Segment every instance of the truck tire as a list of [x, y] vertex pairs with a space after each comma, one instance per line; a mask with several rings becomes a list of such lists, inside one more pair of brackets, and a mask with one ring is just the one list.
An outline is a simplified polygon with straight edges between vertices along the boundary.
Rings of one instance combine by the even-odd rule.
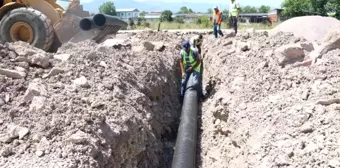
[[42, 13], [32, 8], [26, 7], [20, 7], [22, 8], [17, 8], [7, 12], [0, 22], [0, 42], [7, 42], [24, 41], [29, 43], [33, 46], [41, 49], [45, 51], [48, 51], [52, 44], [54, 40], [54, 36], [53, 27], [51, 21]]

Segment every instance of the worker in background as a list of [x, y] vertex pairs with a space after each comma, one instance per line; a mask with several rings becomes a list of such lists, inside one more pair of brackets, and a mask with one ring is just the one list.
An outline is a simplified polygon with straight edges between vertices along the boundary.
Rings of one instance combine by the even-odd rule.
[[204, 99], [204, 94], [203, 96], [202, 88], [200, 85], [200, 80], [201, 76], [200, 71], [201, 65], [200, 67], [201, 61], [201, 59], [197, 51], [193, 50], [190, 46], [190, 44], [188, 41], [184, 41], [182, 44], [183, 49], [181, 50], [180, 55], [180, 66], [182, 77], [180, 95], [181, 104], [182, 103], [184, 96], [186, 88], [187, 83], [191, 74], [193, 75], [193, 84], [197, 91], [199, 97], [200, 96], [200, 100]]
[[229, 16], [231, 20], [231, 22], [233, 26], [235, 33], [236, 35], [237, 33], [237, 26], [238, 26], [237, 24], [240, 11], [240, 7], [239, 3], [235, 0], [230, 0], [230, 5]]
[[214, 9], [212, 16], [213, 26], [214, 33], [215, 39], [219, 36], [218, 35], [219, 33], [222, 37], [224, 36], [221, 30], [222, 16], [222, 11], [219, 10], [217, 6], [215, 6]]
[[197, 50], [200, 55], [201, 55], [201, 46], [203, 41], [203, 37], [202, 34], [197, 35], [193, 36], [190, 40], [190, 44], [193, 49]]

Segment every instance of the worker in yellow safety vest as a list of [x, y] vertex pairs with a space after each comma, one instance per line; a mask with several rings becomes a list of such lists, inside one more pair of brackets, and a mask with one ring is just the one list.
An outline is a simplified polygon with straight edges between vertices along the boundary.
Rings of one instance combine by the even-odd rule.
[[182, 44], [183, 49], [180, 52], [180, 66], [182, 77], [180, 95], [181, 102], [183, 101], [184, 95], [186, 88], [187, 83], [189, 79], [190, 75], [193, 75], [193, 86], [197, 91], [199, 98], [200, 96], [200, 100], [204, 100], [204, 96], [203, 94], [200, 80], [201, 76], [200, 71], [201, 73], [201, 60], [200, 56], [197, 51], [197, 50], [192, 49], [190, 46], [190, 42], [185, 40]]
[[223, 37], [224, 36], [221, 30], [222, 16], [222, 11], [219, 10], [217, 6], [215, 6], [212, 15], [213, 28], [215, 39], [219, 36], [216, 34], [220, 34]]
[[235, 0], [230, 0], [230, 5], [229, 16], [231, 20], [231, 22], [233, 26], [235, 33], [236, 35], [237, 33], [237, 24], [238, 18], [240, 11], [240, 7], [239, 3]]

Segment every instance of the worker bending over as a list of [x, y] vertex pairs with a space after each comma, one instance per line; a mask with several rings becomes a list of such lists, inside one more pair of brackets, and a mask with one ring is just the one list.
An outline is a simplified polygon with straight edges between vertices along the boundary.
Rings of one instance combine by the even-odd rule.
[[183, 101], [184, 95], [186, 88], [187, 83], [191, 74], [193, 75], [193, 84], [197, 91], [198, 95], [198, 97], [199, 95], [201, 100], [204, 99], [204, 94], [203, 96], [202, 88], [200, 85], [200, 80], [201, 76], [200, 72], [201, 65], [200, 67], [201, 61], [201, 60], [200, 56], [197, 51], [193, 50], [190, 46], [190, 44], [188, 41], [184, 41], [182, 44], [183, 49], [181, 50], [180, 55], [180, 66], [182, 77], [180, 95], [181, 102]]
[[219, 33], [222, 37], [224, 36], [221, 30], [222, 16], [222, 11], [219, 10], [217, 6], [215, 6], [214, 9], [212, 16], [213, 25], [213, 29], [215, 38], [215, 40], [218, 36]]
[[238, 2], [235, 1], [237, 0], [230, 0], [230, 5], [229, 16], [231, 20], [231, 22], [233, 26], [235, 33], [236, 35], [237, 33], [237, 22], [240, 11], [240, 7]]
[[197, 35], [193, 36], [190, 40], [190, 44], [192, 48], [198, 51], [199, 55], [201, 55], [201, 46], [203, 41], [203, 37], [202, 34]]

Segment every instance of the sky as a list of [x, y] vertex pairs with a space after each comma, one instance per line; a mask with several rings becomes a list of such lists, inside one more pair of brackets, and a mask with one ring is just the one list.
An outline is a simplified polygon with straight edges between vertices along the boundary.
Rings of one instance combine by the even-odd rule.
[[[217, 6], [221, 9], [228, 9], [229, 0], [113, 0], [115, 5], [116, 9], [123, 8], [136, 8], [141, 11], [146, 11], [150, 12], [153, 11], [157, 11], [170, 10], [174, 12], [178, 12], [181, 6], [185, 6], [192, 9], [195, 12], [206, 12], [208, 8], [213, 8], [213, 6]], [[273, 8], [279, 8], [283, 0], [237, 0], [242, 7], [248, 5], [258, 7], [262, 5], [267, 5]], [[85, 10], [96, 13], [98, 12], [98, 9], [101, 4], [111, 0], [80, 0]], [[57, 3], [64, 7], [66, 7], [68, 3], [60, 1], [57, 1]]]

